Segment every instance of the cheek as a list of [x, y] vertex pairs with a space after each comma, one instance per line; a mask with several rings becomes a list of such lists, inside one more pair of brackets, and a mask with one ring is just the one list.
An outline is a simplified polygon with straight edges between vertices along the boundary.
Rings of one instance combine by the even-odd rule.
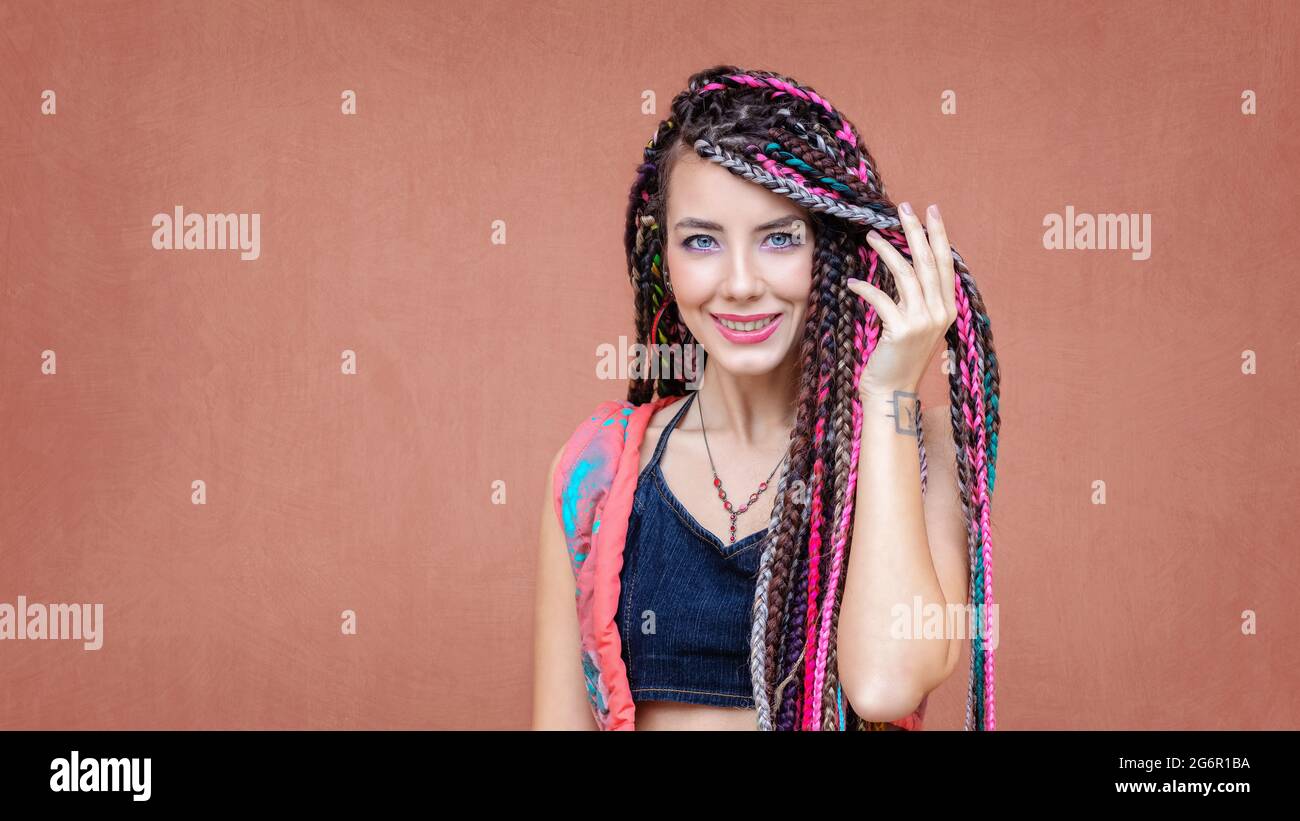
[[665, 275], [673, 284], [674, 292], [679, 294], [685, 289], [689, 289], [691, 276], [691, 266], [689, 257], [677, 245], [670, 245], [662, 248], [665, 267]]
[[709, 274], [699, 270], [701, 263], [699, 258], [678, 247], [674, 246], [664, 250], [667, 267], [667, 276], [671, 280], [675, 296], [683, 309], [691, 310], [706, 300], [710, 295]]
[[797, 306], [801, 309], [805, 309], [809, 298], [812, 286], [812, 256], [811, 252], [804, 254], [792, 255], [785, 263], [779, 277], [774, 280], [781, 283], [779, 291], [781, 298]]

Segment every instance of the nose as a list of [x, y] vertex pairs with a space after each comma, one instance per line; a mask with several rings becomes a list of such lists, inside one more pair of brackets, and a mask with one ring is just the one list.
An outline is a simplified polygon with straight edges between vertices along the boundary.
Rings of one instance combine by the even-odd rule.
[[765, 286], [754, 262], [748, 257], [747, 249], [741, 248], [735, 250], [728, 256], [727, 265], [721, 290], [724, 297], [737, 301], [750, 301], [760, 296]]

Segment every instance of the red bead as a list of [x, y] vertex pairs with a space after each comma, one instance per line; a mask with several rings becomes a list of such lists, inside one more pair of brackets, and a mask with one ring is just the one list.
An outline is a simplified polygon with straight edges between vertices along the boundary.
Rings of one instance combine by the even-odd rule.
[[715, 476], [714, 483], [715, 487], [721, 487], [721, 484], [720, 479]]
[[759, 488], [760, 492], [763, 490], [765, 490], [767, 486], [766, 482], [764, 482], [760, 484]]
[[724, 506], [726, 510], [731, 511], [732, 509], [732, 505], [730, 501], [724, 501]]

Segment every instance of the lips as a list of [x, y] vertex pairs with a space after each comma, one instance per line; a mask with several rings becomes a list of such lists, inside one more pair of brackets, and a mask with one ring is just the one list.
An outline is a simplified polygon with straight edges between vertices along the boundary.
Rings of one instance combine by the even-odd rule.
[[737, 344], [756, 344], [770, 337], [781, 323], [783, 315], [779, 313], [769, 313], [765, 314], [740, 315], [728, 314], [711, 314], [716, 328], [725, 339]]

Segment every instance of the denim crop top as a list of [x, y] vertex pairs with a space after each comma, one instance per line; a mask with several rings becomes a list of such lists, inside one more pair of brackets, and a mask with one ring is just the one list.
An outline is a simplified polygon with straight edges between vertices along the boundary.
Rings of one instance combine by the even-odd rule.
[[615, 615], [633, 701], [666, 701], [754, 709], [749, 666], [750, 615], [765, 529], [728, 544], [701, 525], [672, 493], [659, 466], [667, 441], [695, 397], [691, 392], [660, 437], [653, 456], [638, 476], [623, 558], [618, 609]]

